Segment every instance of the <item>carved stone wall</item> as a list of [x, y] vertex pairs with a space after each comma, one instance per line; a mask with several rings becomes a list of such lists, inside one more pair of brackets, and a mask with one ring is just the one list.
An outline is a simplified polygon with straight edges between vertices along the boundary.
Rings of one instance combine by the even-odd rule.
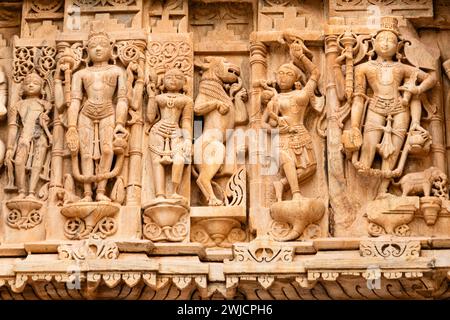
[[0, 292], [0, 299], [234, 299], [449, 299], [450, 241], [449, 159], [450, 121], [450, 6], [444, 0], [356, 0], [352, 1], [330, 0], [203, 0], [13, 0], [0, 3]]

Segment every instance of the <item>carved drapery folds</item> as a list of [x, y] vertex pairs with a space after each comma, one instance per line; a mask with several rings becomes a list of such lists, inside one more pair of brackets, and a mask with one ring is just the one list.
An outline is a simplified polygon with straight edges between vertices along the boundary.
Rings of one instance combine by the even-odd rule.
[[[178, 293], [185, 298], [248, 297], [311, 297], [315, 287], [332, 288], [329, 295], [376, 296], [362, 284], [380, 280], [386, 297], [392, 285], [406, 296], [448, 296], [447, 284], [450, 217], [449, 183], [450, 45], [448, 34], [450, 8], [440, 0], [348, 0], [313, 1], [309, 0], [200, 1], [86, 0], [10, 0], [10, 7], [0, 3], [0, 187], [0, 297], [31, 291], [43, 296], [50, 284], [62, 293], [73, 292], [63, 284], [73, 278], [64, 266], [81, 265], [82, 297], [92, 298], [125, 285], [147, 297]], [[1, 268], [5, 258], [11, 267]]]

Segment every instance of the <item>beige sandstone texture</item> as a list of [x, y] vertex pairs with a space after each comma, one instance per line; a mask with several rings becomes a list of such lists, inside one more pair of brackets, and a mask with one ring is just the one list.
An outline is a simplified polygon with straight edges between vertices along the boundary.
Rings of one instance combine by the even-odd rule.
[[10, 0], [0, 2], [0, 186], [0, 300], [19, 299], [251, 299], [450, 299], [450, 206], [448, 178], [450, 163], [450, 2], [445, 0], [49, 0]]

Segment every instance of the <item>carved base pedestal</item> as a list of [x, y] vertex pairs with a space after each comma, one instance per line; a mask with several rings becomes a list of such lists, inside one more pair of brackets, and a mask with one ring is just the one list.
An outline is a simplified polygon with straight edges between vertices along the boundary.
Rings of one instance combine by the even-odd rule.
[[247, 238], [247, 234], [244, 225], [246, 218], [245, 207], [241, 206], [223, 206], [219, 207], [195, 207], [191, 208], [191, 219], [192, 223], [191, 234], [191, 241], [201, 243], [207, 247], [231, 247], [233, 243], [245, 241]]
[[36, 199], [13, 199], [5, 202], [4, 201], [2, 222], [4, 222], [4, 236], [3, 241], [9, 243], [16, 243], [45, 240], [45, 227], [43, 221], [44, 217], [43, 202]]
[[383, 234], [387, 234], [401, 236], [408, 236], [410, 233], [409, 223], [413, 220], [415, 212], [419, 209], [420, 205], [419, 197], [401, 197], [389, 196], [383, 199], [377, 199], [367, 204], [367, 217], [369, 221], [368, 233], [372, 236], [379, 236]]
[[320, 227], [316, 224], [324, 215], [326, 208], [322, 200], [318, 199], [304, 198], [305, 199], [297, 200], [283, 201], [274, 203], [270, 208], [271, 215], [274, 220], [271, 227], [270, 235], [277, 241], [285, 241], [296, 240], [307, 231], [306, 238], [314, 238], [320, 236]]
[[185, 202], [185, 201], [166, 199], [159, 201], [155, 201], [144, 206], [144, 219], [143, 233], [146, 238], [153, 241], [159, 241], [182, 242], [188, 240], [189, 228], [189, 208]]
[[101, 201], [99, 202], [78, 202], [65, 205], [61, 210], [61, 214], [67, 218], [64, 228], [66, 237], [73, 240], [76, 239], [83, 239], [87, 238], [92, 234], [98, 234], [102, 237], [106, 237], [115, 234], [118, 228], [118, 225], [115, 217], [120, 210], [120, 205], [111, 202]]

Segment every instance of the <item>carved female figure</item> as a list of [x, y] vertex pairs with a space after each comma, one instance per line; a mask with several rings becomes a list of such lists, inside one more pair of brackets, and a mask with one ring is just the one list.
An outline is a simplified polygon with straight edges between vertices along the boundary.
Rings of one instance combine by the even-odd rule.
[[[179, 189], [181, 182], [185, 164], [190, 163], [192, 144], [192, 126], [193, 100], [182, 92], [186, 81], [185, 75], [178, 69], [174, 68], [169, 70], [165, 73], [163, 82], [164, 92], [155, 96], [155, 92], [149, 86], [148, 90], [149, 98], [147, 113], [150, 123], [154, 123], [158, 109], [161, 117], [157, 122], [153, 124], [149, 134], [153, 174], [156, 198], [159, 200], [166, 198], [177, 199], [184, 199], [179, 193]], [[172, 173], [171, 171], [173, 189], [173, 193], [169, 196], [166, 190], [166, 175], [165, 168], [171, 164]]]
[[[23, 81], [20, 95], [22, 99], [12, 106], [8, 123], [9, 122], [7, 150], [5, 158], [6, 164], [14, 162], [16, 182], [19, 194], [18, 199], [25, 198], [28, 194], [28, 198], [34, 199], [37, 185], [41, 171], [45, 161], [49, 144], [52, 138], [48, 129], [50, 119], [48, 115], [52, 107], [51, 103], [45, 100], [44, 81], [37, 73], [30, 73]], [[32, 171], [29, 179], [28, 192], [26, 187], [27, 173], [28, 169]]]
[[[400, 50], [399, 40], [401, 40], [398, 29], [398, 21], [394, 18], [384, 17], [381, 22], [381, 27], [378, 31], [373, 41], [376, 58], [357, 66], [355, 70], [355, 91], [351, 114], [351, 129], [344, 132], [343, 140], [344, 146], [350, 152], [360, 150], [359, 158], [353, 159], [353, 163], [360, 173], [370, 174], [379, 172], [383, 179], [377, 194], [386, 193], [390, 182], [390, 178], [402, 174], [394, 170], [396, 165], [408, 132], [416, 132], [426, 138], [429, 133], [420, 125], [421, 109], [420, 95], [435, 85], [436, 79], [433, 73], [429, 74], [417, 68], [407, 65], [396, 59]], [[377, 150], [382, 159], [380, 172], [372, 168]], [[368, 86], [374, 94], [368, 96]], [[361, 123], [365, 131], [361, 134]], [[417, 80], [420, 84], [416, 85]], [[405, 92], [402, 96], [401, 91]]]
[[[317, 111], [320, 111], [315, 103], [314, 94], [320, 74], [319, 70], [303, 52], [304, 44], [294, 43], [290, 47], [291, 54], [294, 63], [287, 63], [279, 67], [276, 76], [276, 83], [279, 89], [270, 100], [263, 115], [263, 126], [270, 130], [279, 129], [279, 140], [278, 151], [280, 164], [285, 177], [274, 183], [276, 194], [278, 201], [282, 200], [283, 189], [286, 185], [290, 186], [294, 201], [302, 198], [299, 187], [300, 183], [313, 175], [316, 170], [316, 159], [312, 143], [312, 139], [308, 131], [304, 125], [304, 118], [309, 104]], [[303, 65], [310, 74], [310, 77], [302, 89], [300, 84], [301, 70], [298, 68]]]

